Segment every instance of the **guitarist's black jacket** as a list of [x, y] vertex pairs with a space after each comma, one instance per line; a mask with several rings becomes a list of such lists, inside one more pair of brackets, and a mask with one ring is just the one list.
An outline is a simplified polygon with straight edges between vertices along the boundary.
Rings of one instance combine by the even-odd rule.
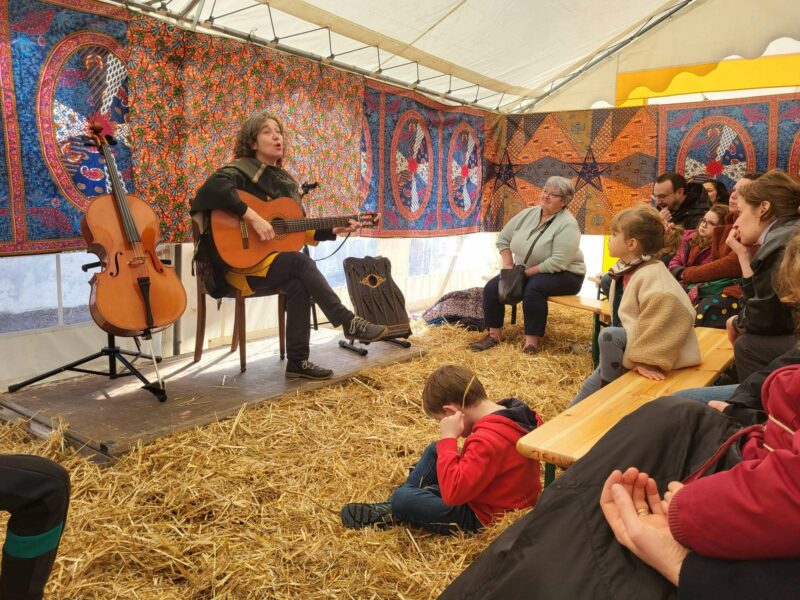
[[[241, 158], [219, 169], [211, 175], [199, 189], [191, 202], [190, 213], [192, 215], [217, 209], [225, 210], [242, 217], [247, 209], [247, 205], [241, 201], [236, 192], [237, 189], [247, 192], [266, 202], [281, 197], [289, 197], [294, 199], [300, 204], [299, 184], [284, 169], [266, 165], [253, 158]], [[213, 282], [204, 276], [204, 280], [208, 293], [214, 297], [223, 297], [232, 290], [225, 281], [224, 273], [229, 269], [219, 258], [204, 223], [200, 228], [201, 233], [198, 239], [195, 254], [195, 260], [210, 264], [213, 271]], [[314, 241], [327, 241], [337, 239], [331, 228], [314, 231]]]

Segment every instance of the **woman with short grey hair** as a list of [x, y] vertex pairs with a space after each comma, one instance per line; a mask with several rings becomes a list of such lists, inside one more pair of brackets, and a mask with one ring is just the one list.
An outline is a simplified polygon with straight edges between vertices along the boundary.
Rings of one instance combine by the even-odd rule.
[[[551, 176], [545, 183], [538, 205], [523, 210], [511, 219], [499, 234], [496, 245], [500, 253], [504, 270], [517, 265], [525, 265], [525, 282], [522, 302], [523, 308], [525, 341], [522, 351], [526, 354], [535, 354], [541, 349], [548, 313], [548, 297], [552, 295], [574, 295], [581, 289], [586, 269], [579, 246], [581, 234], [577, 222], [566, 208], [576, 192], [572, 182], [565, 177]], [[499, 299], [499, 274], [486, 284], [483, 295], [484, 318], [489, 331], [484, 339], [469, 346], [474, 351], [488, 350], [502, 342], [505, 306]]]

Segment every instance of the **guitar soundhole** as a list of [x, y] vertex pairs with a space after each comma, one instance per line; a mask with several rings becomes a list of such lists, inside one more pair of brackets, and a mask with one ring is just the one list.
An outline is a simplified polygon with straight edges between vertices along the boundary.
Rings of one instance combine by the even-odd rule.
[[366, 286], [375, 289], [385, 281], [385, 279], [379, 275], [375, 274], [369, 274], [359, 282]]

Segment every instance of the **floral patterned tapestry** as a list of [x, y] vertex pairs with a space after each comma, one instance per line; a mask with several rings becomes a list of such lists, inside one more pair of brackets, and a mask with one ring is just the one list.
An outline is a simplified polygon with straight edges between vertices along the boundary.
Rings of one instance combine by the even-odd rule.
[[191, 238], [188, 204], [190, 197], [210, 173], [232, 159], [233, 142], [239, 125], [251, 112], [267, 108], [282, 120], [286, 133], [287, 156], [283, 166], [300, 182], [318, 182], [320, 186], [303, 200], [309, 215], [353, 214], [359, 209], [359, 151], [363, 89], [362, 78], [314, 62], [229, 39], [183, 31], [152, 19], [140, 18], [130, 22], [132, 111], [131, 128], [136, 144], [134, 159], [137, 188], [158, 209], [166, 239], [179, 242]]
[[364, 113], [361, 135], [361, 196], [363, 209], [380, 212], [383, 216], [381, 225], [373, 234], [378, 236], [415, 237], [450, 235], [480, 231], [482, 172], [482, 151], [484, 144], [484, 111], [446, 106], [412, 92], [405, 92], [371, 81], [364, 91], [363, 109]]
[[127, 11], [89, 0], [0, 0], [0, 89], [3, 130], [0, 159], [5, 168], [0, 169], [0, 255], [28, 254], [82, 248], [86, 245], [80, 233], [80, 219], [92, 198], [110, 192], [107, 168], [98, 149], [86, 144], [89, 121], [102, 124], [107, 132], [115, 136], [117, 143], [113, 149], [117, 167], [128, 192], [133, 194], [131, 148], [127, 119], [129, 102], [126, 45]]
[[487, 117], [487, 123], [482, 225], [485, 230], [496, 231], [521, 210], [537, 203], [546, 179], [555, 175], [572, 179], [577, 193], [567, 208], [576, 218], [582, 231], [587, 234], [606, 234], [613, 214], [636, 203], [649, 200], [656, 175], [656, 160], [657, 112], [651, 108], [609, 109]]

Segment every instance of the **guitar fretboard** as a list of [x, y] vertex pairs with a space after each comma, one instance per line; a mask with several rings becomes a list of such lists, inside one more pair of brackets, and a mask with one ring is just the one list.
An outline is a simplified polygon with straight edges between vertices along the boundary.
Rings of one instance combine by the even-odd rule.
[[350, 220], [359, 221], [359, 215], [352, 215], [350, 216], [329, 217], [317, 218], [286, 219], [276, 218], [269, 221], [276, 233], [291, 233], [332, 228], [335, 227], [344, 227], [348, 226]]

